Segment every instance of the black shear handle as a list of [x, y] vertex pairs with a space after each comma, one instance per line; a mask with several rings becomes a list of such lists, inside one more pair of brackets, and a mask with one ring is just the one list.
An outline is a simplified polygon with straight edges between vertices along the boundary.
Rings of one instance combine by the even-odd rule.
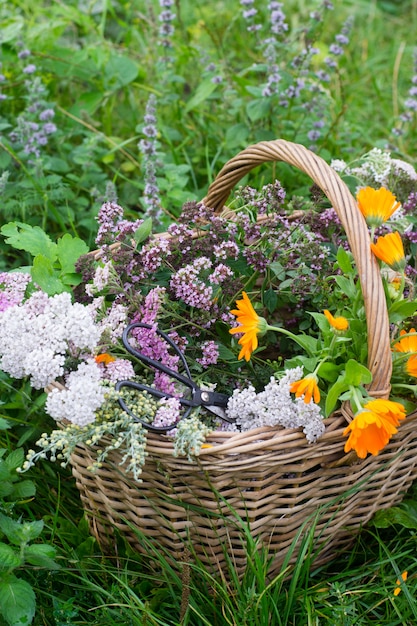
[[[132, 355], [140, 360], [147, 365], [162, 372], [175, 379], [194, 390], [197, 388], [196, 384], [193, 382], [187, 362], [183, 353], [172, 339], [164, 332], [152, 325], [145, 323], [137, 322], [128, 325], [123, 332], [122, 341], [125, 347]], [[136, 328], [141, 328], [154, 331], [159, 336], [173, 349], [175, 353], [180, 359], [187, 376], [184, 376], [168, 367], [164, 364], [148, 357], [132, 346], [129, 341], [129, 334]]]

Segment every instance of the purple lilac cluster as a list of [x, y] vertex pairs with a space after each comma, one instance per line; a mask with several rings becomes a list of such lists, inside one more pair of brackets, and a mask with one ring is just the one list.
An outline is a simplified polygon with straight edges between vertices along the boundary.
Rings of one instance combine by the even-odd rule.
[[219, 357], [219, 350], [218, 346], [216, 342], [212, 340], [208, 340], [201, 344], [201, 348], [202, 356], [197, 358], [196, 361], [204, 367], [217, 364]]
[[159, 20], [160, 24], [159, 33], [160, 40], [159, 41], [160, 45], [166, 49], [172, 47], [172, 41], [171, 41], [175, 31], [173, 24], [173, 22], [176, 16], [171, 10], [174, 4], [174, 0], [159, 0], [159, 3], [162, 10], [159, 15]]
[[270, 32], [268, 37], [263, 41], [264, 51], [264, 56], [268, 67], [267, 74], [267, 82], [261, 94], [266, 97], [276, 94], [279, 90], [279, 84], [281, 80], [281, 75], [278, 63], [278, 52], [280, 40], [288, 30], [288, 25], [285, 20], [285, 15], [282, 9], [283, 6], [281, 2], [271, 1], [268, 5], [270, 16]]
[[254, 0], [239, 0], [242, 7], [242, 15], [244, 19], [247, 23], [247, 32], [256, 32], [262, 29], [262, 23], [256, 22], [256, 18], [258, 14], [257, 10], [254, 6]]
[[6, 76], [2, 73], [1, 68], [2, 70], [2, 64], [0, 61], [0, 101], [6, 100], [7, 98], [6, 94], [3, 93], [1, 89], [1, 85], [6, 82]]
[[152, 93], [148, 99], [145, 111], [143, 133], [145, 138], [140, 140], [138, 146], [143, 158], [144, 174], [144, 187], [143, 200], [146, 216], [150, 217], [158, 223], [162, 212], [161, 207], [159, 188], [156, 177], [157, 164], [156, 151], [157, 145], [156, 138], [158, 133], [157, 129], [156, 106], [156, 96]]
[[411, 86], [408, 91], [408, 98], [405, 100], [404, 105], [405, 110], [399, 117], [400, 124], [391, 130], [395, 136], [400, 136], [404, 134], [404, 130], [403, 126], [408, 123], [411, 122], [417, 111], [417, 48], [415, 48], [413, 52], [413, 75], [411, 78]]
[[143, 221], [139, 219], [132, 222], [128, 220], [124, 219], [124, 210], [115, 202], [105, 202], [101, 207], [98, 214], [97, 219], [99, 227], [95, 242], [99, 246], [103, 246], [118, 241], [124, 241], [129, 235], [133, 234]]
[[26, 289], [31, 279], [31, 275], [20, 272], [4, 272], [0, 274], [0, 312], [4, 311], [8, 308], [12, 306], [21, 304], [24, 299]]
[[[344, 49], [349, 42], [349, 36], [353, 26], [353, 18], [350, 16], [345, 22], [340, 32], [335, 37], [334, 41], [329, 48], [329, 56], [326, 57], [324, 61], [329, 70], [333, 70], [337, 69], [338, 65], [337, 59], [344, 54]], [[329, 75], [319, 71], [316, 76], [323, 82], [329, 82], [330, 78]]]
[[[27, 105], [25, 109], [17, 118], [17, 125], [9, 135], [10, 141], [21, 144], [24, 154], [40, 157], [42, 149], [48, 144], [49, 137], [57, 131], [56, 125], [53, 121], [55, 113], [50, 104], [46, 101], [47, 91], [40, 77], [35, 75], [37, 69], [36, 65], [32, 63], [28, 63], [22, 67], [23, 74], [28, 77], [24, 82]], [[29, 50], [23, 49], [18, 54], [18, 58], [26, 63], [31, 54]]]
[[200, 257], [190, 264], [180, 268], [171, 278], [170, 283], [170, 288], [176, 298], [182, 300], [185, 304], [194, 308], [208, 311], [211, 307], [213, 298], [213, 289], [201, 275], [205, 273], [212, 268], [212, 261], [206, 257]]

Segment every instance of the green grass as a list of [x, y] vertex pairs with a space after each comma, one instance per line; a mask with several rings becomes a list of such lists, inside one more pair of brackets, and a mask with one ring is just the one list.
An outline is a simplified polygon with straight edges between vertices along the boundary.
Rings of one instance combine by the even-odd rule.
[[[222, 165], [248, 144], [280, 137], [308, 145], [312, 119], [302, 106], [312, 96], [307, 93], [284, 109], [277, 98], [267, 99], [260, 94], [267, 77], [264, 54], [255, 35], [246, 32], [238, 0], [177, 0], [173, 9], [177, 15], [170, 63], [164, 62], [158, 44], [158, 0], [55, 1], [2, 0], [0, 7], [2, 93], [8, 95], [0, 110], [0, 174], [8, 172], [8, 182], [1, 183], [0, 225], [15, 219], [43, 227], [54, 239], [66, 232], [81, 236], [92, 248], [97, 228], [95, 218], [102, 200], [115, 194], [130, 218], [142, 214], [145, 164], [137, 144], [143, 137], [145, 107], [150, 94], [157, 96], [157, 178], [165, 214], [160, 229], [178, 214], [184, 201], [202, 198]], [[271, 625], [317, 626], [410, 625], [416, 623], [416, 528], [400, 519], [386, 528], [369, 527], [359, 534], [351, 550], [337, 555], [326, 567], [308, 569], [311, 538], [307, 535], [302, 546], [308, 558], [269, 581], [266, 556], [257, 553], [248, 533], [248, 553], [254, 555], [242, 582], [232, 575], [214, 579], [198, 562], [182, 575], [149, 546], [147, 557], [135, 554], [119, 539], [117, 556], [105, 556], [89, 533], [75, 484], [68, 471], [46, 464], [30, 472], [37, 489], [36, 498], [13, 505], [12, 515], [46, 521], [42, 539], [56, 547], [60, 570], [48, 571], [32, 566], [19, 573], [34, 586], [37, 600], [35, 626], [116, 625], [264, 626]], [[313, 69], [318, 69], [347, 17], [355, 17], [350, 41], [321, 97], [322, 133], [315, 149], [327, 160], [338, 158], [353, 160], [377, 145], [416, 165], [416, 115], [405, 127], [400, 138], [390, 132], [403, 112], [414, 70], [412, 55], [417, 27], [417, 0], [334, 0], [335, 9], [326, 18], [325, 26], [312, 29], [319, 52]], [[25, 84], [24, 62], [17, 57], [22, 45], [30, 49], [36, 73], [46, 90], [42, 98], [54, 108], [57, 129], [34, 162], [10, 136], [28, 105], [29, 91]], [[30, 398], [26, 384], [12, 388], [3, 377], [0, 417], [9, 419], [12, 429], [0, 431], [1, 448], [30, 447], [50, 423]], [[278, 49], [283, 81], [289, 83], [298, 76], [290, 62], [299, 51], [313, 3], [288, 0], [284, 5], [292, 40]], [[290, 193], [305, 193], [309, 183], [289, 167], [263, 167], [248, 178], [256, 188], [277, 174]], [[28, 260], [0, 241], [0, 271], [20, 265]], [[393, 594], [396, 580], [405, 569], [409, 578], [396, 598]], [[215, 85], [205, 67], [213, 62], [224, 81]], [[264, 22], [267, 18], [267, 0], [257, 3]]]

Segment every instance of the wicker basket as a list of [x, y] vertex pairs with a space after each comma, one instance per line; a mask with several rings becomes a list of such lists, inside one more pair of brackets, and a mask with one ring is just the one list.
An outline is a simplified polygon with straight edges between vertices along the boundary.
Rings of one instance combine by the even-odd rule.
[[[114, 528], [118, 529], [135, 549], [143, 551], [143, 536], [175, 560], [181, 560], [185, 554], [194, 553], [207, 566], [224, 570], [229, 561], [241, 575], [246, 567], [246, 542], [244, 524], [260, 547], [267, 548], [271, 558], [271, 575], [278, 572], [290, 547], [295, 545], [309, 529], [313, 528], [317, 553], [316, 564], [329, 560], [338, 548], [346, 547], [375, 511], [398, 503], [417, 475], [417, 430], [414, 423], [417, 413], [410, 415], [382, 453], [361, 461], [343, 452], [346, 438], [342, 434], [350, 415], [344, 411], [326, 420], [326, 433], [314, 444], [307, 444], [301, 431], [278, 428], [259, 428], [243, 433], [214, 432], [207, 438], [212, 447], [203, 448], [196, 462], [174, 457], [172, 443], [168, 437], [148, 433], [148, 455], [140, 484], [127, 478], [118, 466], [120, 458], [116, 452], [95, 475], [87, 469], [92, 463], [94, 453], [86, 446], [79, 446], [72, 457], [73, 472], [93, 533], [104, 546], [111, 544]], [[387, 398], [390, 390], [391, 362], [388, 315], [378, 264], [371, 254], [367, 227], [348, 188], [334, 171], [319, 157], [302, 146], [282, 140], [258, 143], [246, 149], [227, 163], [209, 189], [204, 203], [220, 212], [233, 186], [252, 168], [267, 161], [284, 161], [307, 173], [326, 195], [337, 212], [344, 227], [358, 270], [365, 302], [368, 329], [369, 369], [374, 373], [370, 391], [374, 397]], [[293, 550], [292, 561], [297, 557], [297, 550]]]

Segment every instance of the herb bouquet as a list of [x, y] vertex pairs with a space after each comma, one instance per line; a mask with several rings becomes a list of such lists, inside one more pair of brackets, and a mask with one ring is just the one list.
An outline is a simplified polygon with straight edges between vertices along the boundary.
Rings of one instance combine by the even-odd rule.
[[[277, 571], [303, 528], [314, 525], [320, 561], [329, 558], [336, 547], [348, 544], [356, 530], [378, 509], [396, 504], [417, 475], [415, 417], [417, 335], [412, 322], [417, 305], [414, 299], [413, 269], [405, 262], [413, 253], [413, 221], [405, 208], [417, 200], [417, 177], [411, 167], [384, 154], [369, 156], [347, 174], [359, 189], [357, 203], [336, 171], [305, 147], [281, 140], [253, 145], [225, 165], [202, 203], [186, 203], [181, 218], [162, 233], [152, 234], [150, 220], [127, 221], [116, 202], [106, 202], [99, 213], [98, 251], [84, 255], [83, 243], [66, 235], [55, 245], [38, 229], [14, 223], [1, 228], [10, 243], [35, 255], [31, 272], [3, 274], [0, 340], [1, 368], [15, 378], [29, 377], [33, 389], [47, 388], [46, 410], [61, 426], [38, 441], [39, 451], [29, 450], [23, 471], [41, 457], [70, 461], [92, 529], [100, 541], [107, 543], [116, 526], [139, 551], [142, 547], [139, 530], [176, 559], [191, 548], [205, 564], [222, 568], [229, 559], [242, 574], [246, 560], [244, 521], [254, 537], [274, 555], [270, 573]], [[258, 192], [248, 187], [237, 190], [232, 210], [223, 208], [231, 189], [250, 169], [266, 161], [284, 161], [299, 168], [314, 180], [313, 199], [289, 198], [278, 181]], [[202, 399], [205, 393], [224, 398], [219, 416], [210, 412]], [[380, 185], [381, 175], [373, 161], [385, 163], [384, 175], [394, 177], [396, 195]], [[178, 379], [191, 381], [201, 400], [195, 404]]]

